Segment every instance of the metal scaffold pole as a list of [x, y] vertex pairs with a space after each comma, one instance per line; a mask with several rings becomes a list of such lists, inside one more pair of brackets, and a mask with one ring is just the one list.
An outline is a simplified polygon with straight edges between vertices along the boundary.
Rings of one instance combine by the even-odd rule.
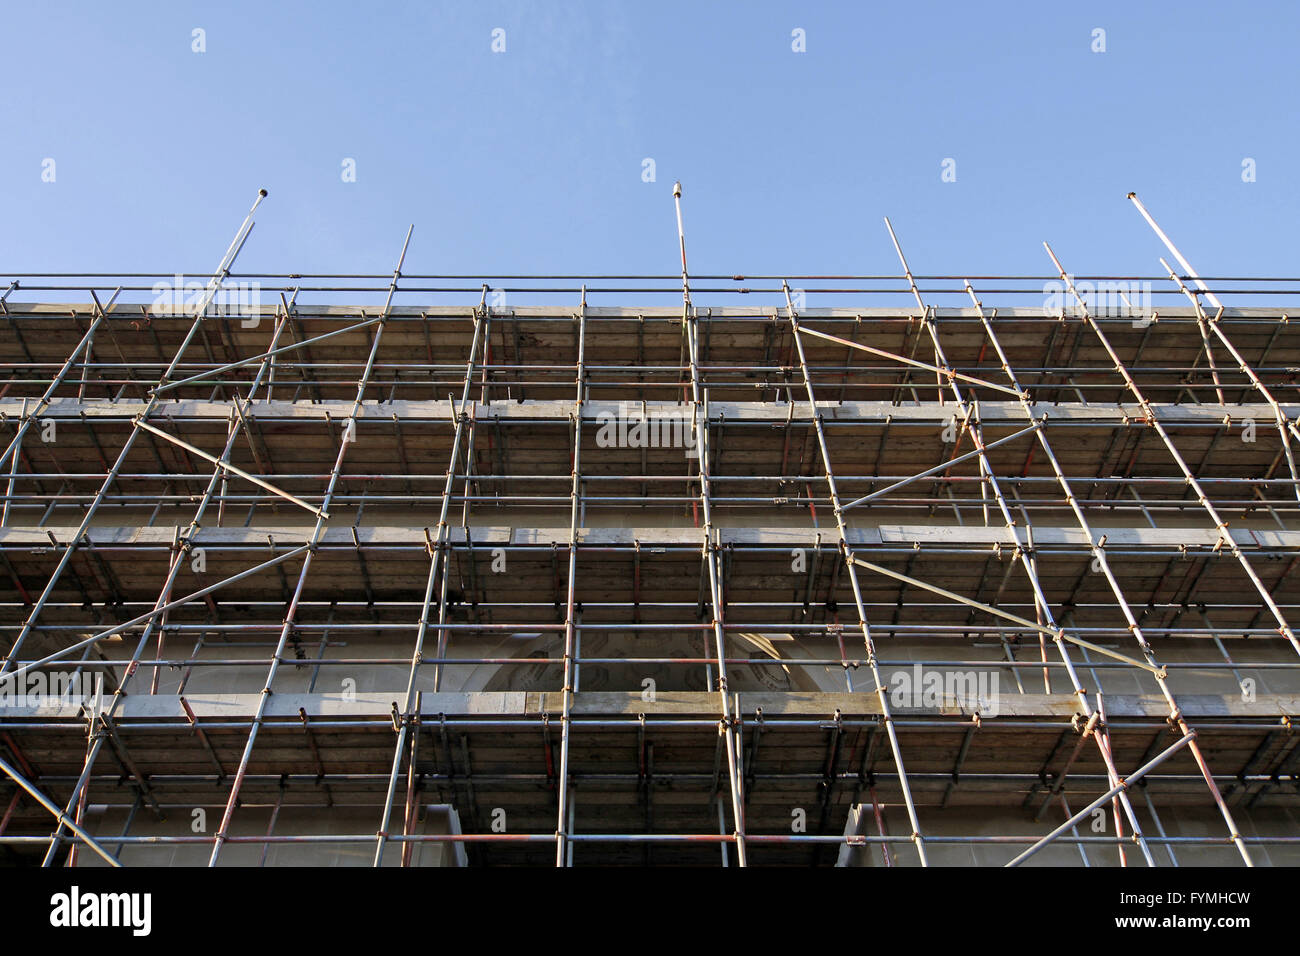
[[356, 440], [357, 419], [374, 369], [376, 357], [385, 327], [384, 323], [397, 291], [403, 265], [413, 230], [412, 225], [406, 235], [392, 278], [381, 314], [381, 320], [376, 327], [363, 371], [357, 383], [356, 395], [346, 420], [338, 451], [303, 561], [292, 597], [286, 609], [284, 621], [262, 690], [256, 712], [232, 783], [219, 826], [212, 840], [212, 849], [207, 866], [215, 866], [226, 838], [243, 782], [285, 647], [293, 631], [298, 604], [303, 592], [317, 547], [326, 527], [329, 504], [338, 481], [347, 451]]
[[741, 751], [739, 722], [732, 710], [727, 674], [724, 605], [714, 528], [710, 476], [710, 442], [707, 424], [708, 414], [708, 392], [701, 388], [700, 366], [702, 361], [696, 311], [691, 302], [685, 242], [681, 210], [681, 185], [678, 181], [673, 189], [681, 255], [683, 295], [682, 330], [687, 346], [690, 379], [692, 452], [697, 459], [701, 516], [702, 549], [701, 554], [707, 576], [717, 670], [715, 684], [721, 711], [719, 731], [725, 745], [733, 827], [731, 836], [735, 843], [737, 863], [741, 868], [748, 865], [745, 832], [744, 786], [740, 767]]
[[864, 605], [856, 568], [855, 552], [850, 541], [821, 418], [800, 334], [802, 330], [786, 284], [787, 313], [816, 436], [836, 523], [840, 550], [851, 585], [864, 644], [884, 727], [888, 738], [912, 832], [912, 840], [921, 865], [928, 866], [925, 840], [903, 762], [901, 750], [889, 700], [888, 685], [882, 676], [877, 660], [877, 653]]

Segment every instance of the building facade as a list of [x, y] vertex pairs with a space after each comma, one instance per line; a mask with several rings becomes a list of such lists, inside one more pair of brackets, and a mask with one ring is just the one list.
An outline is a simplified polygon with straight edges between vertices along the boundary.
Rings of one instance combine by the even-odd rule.
[[1300, 493], [1295, 461], [1300, 339], [1282, 306], [1223, 307], [1177, 276], [1159, 305], [1131, 288], [1052, 275], [1023, 282], [903, 275], [886, 282], [731, 276], [531, 282], [427, 276], [241, 276], [230, 271], [240, 236], [213, 280], [9, 278], [0, 338], [4, 358], [0, 629], [1, 858], [12, 864], [330, 865], [673, 864], [968, 865], [1018, 862], [1090, 865], [1300, 863], [1300, 646], [1289, 622], [1299, 615]]

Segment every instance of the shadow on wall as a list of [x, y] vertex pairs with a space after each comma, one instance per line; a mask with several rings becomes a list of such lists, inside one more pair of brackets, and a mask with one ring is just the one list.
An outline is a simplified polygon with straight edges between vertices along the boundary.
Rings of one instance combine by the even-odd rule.
[[[581, 636], [578, 657], [587, 662], [578, 665], [578, 691], [644, 692], [652, 688], [657, 691], [709, 691], [718, 667], [702, 662], [709, 654], [700, 638], [662, 632], [647, 632], [645, 636], [590, 634]], [[801, 667], [783, 663], [816, 658], [788, 634], [733, 634], [728, 658], [746, 657], [750, 663], [728, 664], [729, 688], [734, 691], [843, 691], [842, 679], [832, 677], [824, 666]], [[449, 667], [445, 689], [465, 692], [494, 691], [559, 692], [563, 686], [563, 635], [520, 634], [504, 640], [484, 656], [514, 658], [527, 663], [478, 665], [461, 671], [464, 681], [457, 686], [454, 668]], [[671, 663], [647, 658], [692, 661], [688, 663]]]

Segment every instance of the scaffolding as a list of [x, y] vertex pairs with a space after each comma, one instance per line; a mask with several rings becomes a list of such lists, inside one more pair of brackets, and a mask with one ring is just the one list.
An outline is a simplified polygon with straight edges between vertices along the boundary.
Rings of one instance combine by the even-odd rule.
[[1097, 865], [1264, 864], [1300, 861], [1300, 644], [1289, 622], [1300, 600], [1300, 484], [1292, 441], [1300, 441], [1300, 338], [1288, 321], [1300, 279], [1199, 276], [1135, 195], [1129, 198], [1179, 265], [1157, 276], [1073, 276], [1044, 243], [1053, 271], [1041, 276], [915, 275], [888, 220], [900, 275], [691, 275], [678, 186], [675, 191], [681, 275], [464, 276], [404, 273], [410, 230], [389, 275], [236, 273], [263, 191], [211, 275], [189, 285], [181, 275], [7, 275], [3, 283], [0, 491], [0, 860], [50, 866], [165, 862], [256, 865], [322, 859], [379, 865], [639, 863], [908, 865], [1045, 862]]

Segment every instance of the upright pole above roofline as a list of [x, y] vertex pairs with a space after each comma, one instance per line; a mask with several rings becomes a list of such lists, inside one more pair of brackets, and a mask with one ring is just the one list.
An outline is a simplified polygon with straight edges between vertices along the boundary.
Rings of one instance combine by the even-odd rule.
[[1160, 227], [1137, 196], [1136, 192], [1128, 192], [1127, 197], [1151, 227], [1167, 248], [1196, 284], [1206, 295], [1208, 300], [1217, 308], [1223, 308], [1221, 303], [1175, 246], [1172, 241]]

